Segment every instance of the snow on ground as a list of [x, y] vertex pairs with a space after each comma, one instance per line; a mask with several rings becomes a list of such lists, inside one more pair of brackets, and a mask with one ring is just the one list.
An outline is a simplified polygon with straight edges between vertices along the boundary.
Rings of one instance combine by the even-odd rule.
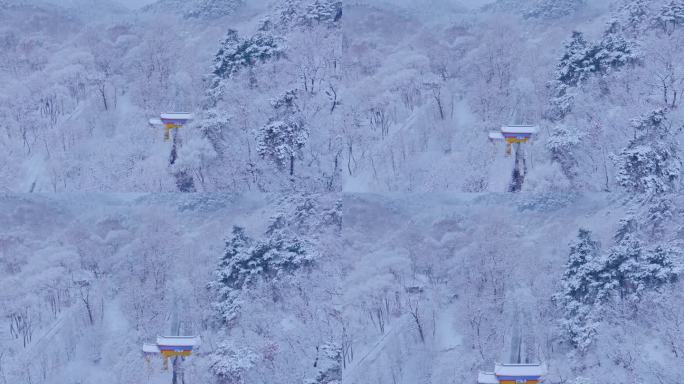
[[[252, 237], [263, 233], [282, 197], [270, 195], [84, 195], [4, 197], [0, 202], [3, 211], [1, 244], [27, 264], [14, 264], [16, 258], [2, 260], [2, 268], [12, 268], [9, 278], [0, 280], [2, 308], [0, 327], [7, 329], [9, 316], [26, 307], [35, 313], [33, 338], [24, 349], [20, 339], [10, 338], [0, 377], [20, 383], [30, 372], [35, 382], [63, 384], [84, 381], [167, 383], [170, 373], [161, 371], [161, 360], [155, 358], [148, 367], [140, 355], [140, 344], [168, 331], [176, 308], [183, 308], [179, 319], [186, 333], [202, 335], [203, 346], [185, 365], [188, 382], [210, 382], [209, 358], [223, 340], [267, 357], [243, 374], [250, 380], [287, 384], [312, 377], [312, 364], [322, 343], [344, 340], [353, 350], [342, 370], [343, 383], [449, 383], [475, 380], [478, 370], [491, 370], [494, 363], [510, 360], [513, 336], [519, 333], [528, 359], [547, 361], [553, 380], [581, 375], [598, 380], [605, 377], [646, 378], [651, 373], [641, 367], [654, 364], [662, 370], [677, 372], [676, 357], [662, 344], [676, 339], [667, 316], [611, 318], [600, 329], [596, 350], [581, 358], [559, 341], [558, 312], [549, 299], [557, 289], [569, 248], [579, 228], [588, 228], [606, 251], [613, 243], [614, 229], [632, 206], [621, 196], [564, 194], [346, 194], [342, 196], [344, 221], [340, 238], [326, 236], [317, 240], [323, 253], [317, 267], [287, 283], [301, 284], [301, 291], [282, 285], [279, 298], [269, 286], [253, 287], [240, 322], [229, 333], [213, 324], [206, 286], [224, 248], [224, 242], [234, 224], [242, 225]], [[51, 313], [44, 297], [33, 294], [35, 286], [69, 286], [71, 281], [90, 281], [90, 291], [71, 287], [56, 316]], [[627, 336], [630, 343], [648, 342], [629, 370], [610, 356], [626, 356], [620, 341]], [[91, 324], [82, 294], [89, 292], [94, 316]], [[675, 288], [663, 291], [663, 299], [681, 302]], [[601, 367], [586, 363], [600, 358]]]

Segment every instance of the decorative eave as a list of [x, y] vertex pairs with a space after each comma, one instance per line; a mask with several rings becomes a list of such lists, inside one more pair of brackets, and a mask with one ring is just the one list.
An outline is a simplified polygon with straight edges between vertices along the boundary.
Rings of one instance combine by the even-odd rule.
[[477, 383], [480, 384], [499, 384], [499, 381], [494, 372], [486, 372], [480, 371], [478, 374], [478, 379]]

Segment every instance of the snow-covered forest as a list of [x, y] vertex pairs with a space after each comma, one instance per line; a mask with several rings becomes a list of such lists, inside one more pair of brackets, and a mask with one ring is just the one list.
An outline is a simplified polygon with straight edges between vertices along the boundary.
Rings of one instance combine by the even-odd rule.
[[[0, 384], [195, 384], [489, 384], [501, 363], [537, 364], [546, 384], [670, 384], [684, 377], [684, 203], [681, 154], [684, 135], [684, 0], [0, 0]], [[531, 373], [520, 383], [539, 384]]]
[[0, 294], [0, 383], [170, 383], [171, 376], [157, 356], [146, 362], [141, 352], [141, 344], [173, 331], [202, 337], [202, 346], [184, 362], [179, 383], [276, 383], [328, 384], [476, 382], [477, 372], [501, 361], [544, 361], [548, 366], [547, 383], [672, 383], [684, 373], [684, 299], [681, 280], [682, 198], [667, 199], [651, 206], [607, 194], [541, 196], [521, 194], [339, 195], [120, 195], [9, 195], [0, 200], [2, 234]]
[[[185, 364], [186, 383], [231, 382], [245, 370], [267, 382], [287, 371], [293, 376], [277, 379], [284, 383], [316, 374], [310, 368], [317, 343], [335, 339], [338, 329], [330, 296], [339, 288], [333, 276], [339, 254], [342, 208], [338, 195], [300, 197], [209, 195], [78, 195], [56, 196], [8, 196], [0, 200], [2, 214], [0, 301], [0, 383], [169, 383], [159, 358], [146, 364], [141, 351], [142, 343], [173, 332], [202, 335], [202, 349]], [[214, 287], [222, 272], [241, 269], [242, 276], [231, 287]], [[233, 260], [226, 254], [231, 250], [236, 250]]]
[[[681, 43], [684, 32], [684, 4], [678, 0], [616, 0], [612, 1], [548, 0], [449, 1], [313, 0], [244, 1], [236, 0], [161, 0], [132, 11], [110, 0], [77, 1], [3, 0], [0, 4], [0, 76], [3, 86], [0, 105], [1, 189], [13, 192], [97, 191], [102, 192], [247, 192], [306, 191], [403, 192], [610, 191], [633, 188], [622, 177], [633, 156], [638, 157], [637, 173], [656, 167], [680, 186], [679, 142], [684, 122], [679, 107], [684, 86]], [[540, 127], [532, 142], [521, 146], [523, 178], [512, 184], [515, 156], [505, 157], [504, 143], [488, 141], [488, 133], [506, 124], [533, 124]], [[194, 113], [196, 119], [164, 141], [163, 129], [148, 125], [149, 119], [174, 110]], [[646, 122], [656, 114], [662, 123], [654, 134]]]

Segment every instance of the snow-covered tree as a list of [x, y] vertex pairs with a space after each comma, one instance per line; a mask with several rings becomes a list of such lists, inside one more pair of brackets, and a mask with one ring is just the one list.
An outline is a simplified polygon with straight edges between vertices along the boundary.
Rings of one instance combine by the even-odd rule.
[[298, 16], [303, 5], [303, 0], [283, 0], [277, 4], [276, 8], [276, 12], [278, 15], [278, 22], [280, 26], [285, 27], [291, 26], [297, 22]]
[[188, 18], [216, 18], [232, 14], [244, 4], [244, 0], [201, 0], [195, 2], [191, 8], [186, 11], [184, 16]]
[[325, 343], [317, 348], [317, 357], [314, 366], [317, 372], [315, 378], [305, 381], [305, 384], [342, 384], [342, 349], [340, 345], [333, 343]]
[[618, 243], [622, 241], [631, 234], [635, 233], [639, 230], [639, 226], [633, 212], [630, 212], [628, 216], [623, 218], [619, 220], [618, 227], [615, 234], [614, 233], [613, 239]]
[[525, 17], [529, 18], [544, 19], [556, 19], [572, 15], [578, 12], [586, 5], [587, 1], [585, 0], [539, 0], [525, 13]]
[[619, 16], [624, 29], [630, 36], [636, 36], [648, 28], [651, 11], [648, 0], [628, 0], [620, 9]]
[[678, 248], [668, 245], [659, 245], [649, 248], [638, 237], [639, 225], [634, 217], [621, 220], [615, 236], [617, 243], [610, 249], [603, 262], [601, 274], [601, 283], [600, 294], [607, 298], [619, 292], [619, 298], [638, 301], [646, 291], [658, 291], [662, 286], [677, 281], [680, 270], [674, 260], [682, 253]]
[[322, 25], [333, 26], [341, 19], [343, 12], [343, 8], [342, 1], [334, 0], [314, 0], [311, 4], [306, 7], [305, 13], [301, 17], [304, 24], [311, 26], [316, 25]]
[[551, 154], [553, 160], [559, 164], [564, 175], [571, 181], [575, 179], [578, 173], [578, 162], [575, 153], [580, 142], [581, 136], [577, 129], [563, 124], [559, 124], [554, 126], [547, 140], [546, 145]]
[[611, 247], [605, 259], [602, 274], [603, 283], [601, 289], [601, 295], [609, 297], [615, 292], [619, 293], [619, 298], [624, 299], [636, 291], [636, 280], [641, 271], [640, 267], [640, 262], [643, 256], [643, 243], [631, 232], [626, 232], [615, 246]]
[[221, 156], [225, 154], [225, 142], [228, 130], [229, 130], [232, 117], [226, 114], [225, 112], [214, 109], [209, 109], [198, 123], [198, 124], [203, 136], [207, 139], [213, 148], [215, 153]]
[[684, 1], [680, 0], [673, 0], [664, 5], [654, 17], [653, 22], [654, 26], [666, 33], [671, 34], [680, 27], [684, 25]]
[[667, 111], [659, 109], [632, 121], [635, 132], [635, 136], [629, 143], [615, 158], [617, 169], [617, 183], [629, 192], [643, 194], [651, 197], [659, 194], [675, 192], [681, 175], [681, 162], [678, 146], [673, 136], [671, 124], [667, 117]]
[[677, 248], [657, 246], [651, 249], [644, 249], [642, 242], [630, 236], [612, 248], [608, 254], [603, 277], [606, 281], [605, 289], [613, 289], [619, 292], [622, 299], [638, 300], [646, 291], [658, 290], [663, 286], [677, 281], [680, 271], [673, 261], [675, 256], [681, 253]]
[[573, 98], [571, 94], [571, 88], [577, 86], [579, 82], [585, 80], [587, 76], [585, 65], [586, 56], [590, 46], [582, 32], [574, 31], [571, 38], [565, 43], [564, 52], [556, 68], [555, 79], [548, 84], [552, 91], [551, 107], [546, 116], [553, 121], [558, 121], [563, 119], [572, 110], [573, 102]]
[[216, 301], [212, 304], [224, 323], [229, 324], [237, 319], [239, 308], [238, 295], [244, 281], [244, 276], [239, 276], [240, 272], [235, 266], [237, 261], [246, 259], [253, 241], [246, 234], [244, 228], [235, 226], [232, 230], [232, 237], [226, 243], [225, 250], [215, 274], [215, 280], [209, 283], [208, 287], [215, 293]]
[[218, 268], [215, 272], [215, 279], [207, 285], [214, 292], [216, 300], [212, 305], [224, 323], [230, 326], [239, 316], [242, 289], [252, 286], [262, 279], [268, 279], [274, 281], [284, 278], [299, 269], [312, 265], [316, 256], [306, 242], [284, 230], [268, 230], [264, 240], [254, 241], [247, 236], [243, 227], [233, 227], [232, 236], [226, 243], [226, 247]]
[[282, 197], [278, 202], [274, 214], [270, 217], [268, 226], [266, 232], [267, 235], [272, 235], [277, 232], [279, 232], [286, 236], [304, 236], [311, 241], [315, 241], [325, 234], [339, 235], [342, 228], [342, 200], [337, 200], [326, 203], [321, 202], [321, 196], [316, 195], [302, 194], [304, 195], [286, 196]]
[[675, 260], [681, 257], [682, 253], [678, 247], [657, 245], [645, 252], [643, 270], [639, 279], [639, 289], [643, 290], [648, 289], [653, 289], [657, 290], [666, 285], [671, 284], [677, 281], [682, 271], [680, 267], [675, 264]]
[[565, 52], [557, 66], [556, 79], [561, 84], [569, 87], [576, 86], [581, 82], [587, 80], [589, 76], [596, 73], [600, 74], [605, 73], [611, 69], [615, 69], [634, 62], [638, 59], [635, 45], [624, 38], [617, 26], [611, 24], [599, 43], [588, 43], [581, 32], [573, 31], [572, 38], [565, 44]]
[[646, 220], [645, 218], [644, 226], [650, 236], [655, 239], [659, 239], [663, 236], [668, 225], [676, 214], [675, 209], [675, 204], [669, 196], [659, 196], [649, 201], [647, 207]]
[[258, 153], [262, 158], [272, 160], [279, 169], [284, 169], [289, 166], [289, 172], [290, 176], [294, 176], [294, 169], [295, 159], [300, 156], [302, 148], [307, 144], [309, 137], [309, 130], [307, 125], [296, 102], [297, 100], [297, 90], [287, 92], [282, 96], [272, 101], [272, 106], [275, 112], [276, 116], [270, 119], [269, 122], [262, 127], [256, 132], [257, 148]]
[[656, 246], [648, 249], [638, 237], [637, 222], [632, 216], [621, 221], [615, 236], [616, 243], [605, 256], [601, 255], [599, 243], [593, 239], [591, 233], [584, 229], [580, 229], [577, 240], [571, 245], [569, 259], [566, 265], [559, 292], [554, 295], [554, 301], [564, 313], [561, 323], [561, 328], [568, 341], [580, 351], [585, 352], [594, 341], [601, 316], [600, 309], [602, 304], [618, 296], [621, 300], [628, 299], [635, 302], [639, 300], [645, 292], [659, 290], [662, 286], [676, 281], [680, 272], [674, 261], [679, 249], [668, 246]]
[[187, 19], [191, 19], [210, 20], [219, 18], [233, 14], [237, 10], [245, 4], [244, 0], [159, 0], [141, 9], [146, 12], [161, 13], [174, 12]]
[[[184, 173], [189, 183], [193, 184], [193, 188], [203, 188], [200, 190], [206, 190], [206, 173], [210, 165], [217, 155], [215, 148], [206, 137], [198, 135], [191, 135], [178, 150], [178, 158], [173, 167], [179, 173]], [[186, 192], [191, 188], [179, 188], [179, 191]]]
[[600, 245], [598, 241], [594, 240], [591, 232], [585, 229], [580, 229], [578, 235], [577, 239], [571, 246], [570, 251], [563, 278], [563, 296], [569, 299], [579, 301], [586, 304], [594, 302], [593, 288], [594, 290], [597, 275], [596, 270], [596, 262], [600, 255]]
[[303, 267], [310, 266], [314, 260], [312, 253], [308, 250], [305, 242], [294, 236], [288, 236], [279, 232], [273, 232], [266, 240], [258, 242], [254, 245], [248, 257], [241, 259], [235, 261], [232, 266], [236, 280], [245, 284], [249, 284], [254, 283], [256, 278], [260, 276], [267, 277], [271, 279], [277, 279], [293, 272]]
[[594, 71], [600, 73], [605, 73], [612, 69], [617, 69], [630, 64], [634, 64], [638, 62], [640, 58], [640, 53], [636, 43], [632, 40], [625, 37], [623, 30], [623, 26], [617, 21], [612, 21], [608, 26], [602, 38], [597, 46], [598, 51], [593, 62], [596, 67]]
[[281, 29], [288, 29], [294, 27], [298, 27], [309, 28], [322, 25], [322, 26], [331, 27], [337, 26], [343, 14], [343, 5], [342, 1], [336, 0], [314, 0], [311, 2], [306, 2], [302, 0], [284, 0], [277, 5], [276, 10], [278, 23], [277, 27]]
[[258, 31], [255, 35], [247, 39], [240, 38], [237, 31], [231, 29], [227, 33], [225, 38], [214, 59], [214, 69], [213, 73], [218, 80], [230, 78], [240, 71], [241, 69], [254, 67], [256, 64], [265, 62], [271, 59], [277, 59], [283, 56], [285, 48], [283, 40], [270, 32], [262, 30]]
[[568, 341], [575, 347], [581, 351], [585, 351], [591, 344], [596, 333], [595, 328], [598, 314], [596, 313], [595, 306], [599, 301], [598, 290], [601, 264], [600, 259], [600, 244], [594, 240], [590, 231], [580, 228], [577, 239], [571, 246], [569, 256], [561, 282], [560, 290], [554, 297], [556, 304], [565, 312], [561, 323], [561, 327]]
[[212, 372], [218, 379], [219, 384], [244, 384], [245, 373], [255, 366], [258, 360], [258, 355], [250, 349], [235, 345], [228, 341], [223, 341], [210, 356], [209, 366]]

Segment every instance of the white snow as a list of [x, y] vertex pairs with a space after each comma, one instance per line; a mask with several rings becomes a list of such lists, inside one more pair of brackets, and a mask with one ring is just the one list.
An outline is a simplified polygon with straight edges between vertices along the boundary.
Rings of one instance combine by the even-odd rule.
[[160, 349], [159, 349], [158, 345], [154, 344], [143, 344], [142, 351], [145, 353], [160, 353]]
[[163, 120], [167, 119], [170, 120], [191, 120], [193, 119], [193, 115], [192, 113], [182, 112], [175, 112], [171, 113], [161, 113], [159, 117]]
[[201, 340], [199, 336], [157, 336], [157, 346], [197, 346], [201, 344]]
[[546, 374], [547, 370], [545, 366], [541, 364], [496, 364], [494, 372], [496, 376], [543, 376]]
[[492, 140], [503, 140], [504, 138], [504, 137], [501, 132], [490, 132], [488, 135], [489, 139]]
[[477, 383], [480, 384], [499, 384], [499, 381], [496, 376], [493, 372], [484, 372], [480, 371], [478, 374]]
[[538, 127], [530, 125], [509, 125], [500, 127], [503, 134], [536, 134], [538, 131]]

